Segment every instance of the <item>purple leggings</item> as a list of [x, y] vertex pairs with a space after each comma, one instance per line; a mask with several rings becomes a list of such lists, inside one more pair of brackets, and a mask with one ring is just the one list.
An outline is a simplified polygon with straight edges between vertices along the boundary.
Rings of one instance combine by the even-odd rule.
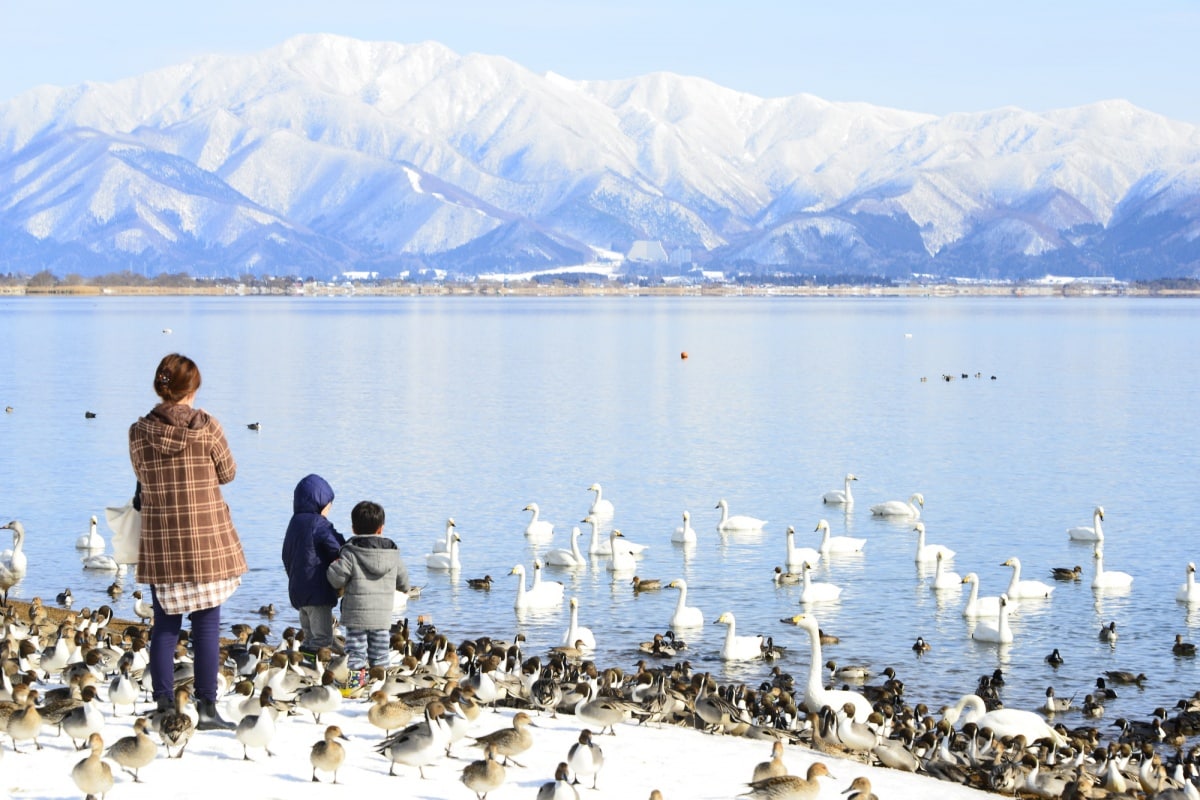
[[[188, 613], [191, 624], [195, 695], [199, 699], [216, 701], [219, 659], [220, 605]], [[154, 616], [149, 647], [149, 663], [155, 699], [174, 699], [174, 680], [175, 650], [179, 640], [183, 614], [166, 614], [151, 586]]]

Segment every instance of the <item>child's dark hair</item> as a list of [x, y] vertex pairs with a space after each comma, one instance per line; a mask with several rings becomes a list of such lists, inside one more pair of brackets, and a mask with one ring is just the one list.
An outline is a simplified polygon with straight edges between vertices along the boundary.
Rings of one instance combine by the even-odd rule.
[[371, 501], [361, 501], [354, 506], [351, 512], [352, 531], [356, 535], [373, 535], [379, 532], [385, 521], [385, 512], [381, 505]]

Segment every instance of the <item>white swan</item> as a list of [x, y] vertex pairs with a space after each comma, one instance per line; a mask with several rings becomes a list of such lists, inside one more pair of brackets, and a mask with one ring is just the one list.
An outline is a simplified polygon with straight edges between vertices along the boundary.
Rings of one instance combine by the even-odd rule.
[[535, 558], [532, 581], [530, 587], [530, 591], [535, 593], [540, 592], [550, 595], [556, 599], [556, 604], [561, 602], [564, 592], [564, 584], [559, 581], [544, 581], [542, 573], [543, 565], [540, 559]]
[[788, 526], [786, 533], [786, 567], [789, 571], [798, 572], [802, 569], [804, 564], [808, 563], [814, 566], [818, 564], [821, 557], [820, 552], [813, 548], [807, 547], [796, 547], [794, 542], [795, 538], [795, 531], [794, 526]]
[[675, 543], [689, 544], [693, 544], [697, 542], [697, 535], [690, 523], [690, 513], [686, 510], [682, 513], [683, 523], [681, 527], [676, 528], [672, 535], [671, 541]]
[[922, 493], [914, 493], [908, 501], [892, 500], [870, 506], [872, 516], [893, 517], [902, 517], [919, 518], [921, 509], [925, 503]]
[[721, 509], [721, 518], [717, 524], [717, 530], [721, 532], [755, 531], [763, 529], [768, 522], [756, 518], [744, 515], [729, 516], [727, 501], [722, 497], [715, 507]]
[[1103, 546], [1102, 541], [1097, 541], [1094, 546], [1095, 575], [1092, 582], [1092, 589], [1103, 589], [1126, 588], [1132, 585], [1133, 576], [1128, 573], [1120, 571], [1108, 571], [1104, 569]]
[[461, 540], [457, 533], [452, 533], [448, 552], [442, 553], [431, 553], [426, 555], [426, 563], [428, 569], [443, 571], [455, 571], [461, 569], [461, 564], [459, 556], [460, 549], [459, 544]]
[[637, 561], [632, 551], [626, 547], [624, 542], [618, 543], [617, 539], [623, 539], [624, 535], [620, 530], [615, 528], [610, 531], [609, 538], [610, 559], [607, 565], [607, 571], [615, 573], [623, 573], [635, 571], [637, 566]]
[[121, 566], [112, 555], [100, 553], [101, 554], [94, 554], [81, 558], [83, 569], [91, 571], [106, 572], [121, 572]]
[[578, 541], [581, 534], [579, 526], [574, 526], [571, 533], [571, 546], [569, 550], [560, 548], [549, 550], [544, 557], [547, 565], [574, 568], [587, 565], [587, 561], [579, 549]]
[[569, 626], [562, 638], [561, 646], [575, 646], [577, 642], [581, 642], [583, 648], [595, 650], [596, 640], [592, 631], [588, 627], [578, 625], [578, 598], [572, 597], [570, 601], [570, 619]]
[[1180, 586], [1175, 597], [1178, 602], [1189, 603], [1200, 603], [1200, 586], [1196, 585], [1195, 576], [1196, 567], [1194, 563], [1189, 562], [1187, 566], [1187, 571], [1186, 582]]
[[1013, 557], [1003, 562], [1001, 566], [1009, 566], [1013, 568], [1013, 574], [1006, 594], [1008, 598], [1026, 599], [1049, 598], [1055, 587], [1036, 580], [1020, 580], [1021, 565], [1018, 558]]
[[857, 538], [845, 536], [831, 536], [829, 523], [824, 519], [820, 519], [814, 531], [822, 532], [822, 539], [818, 549], [823, 556], [828, 556], [832, 554], [845, 554], [862, 552], [866, 542], [866, 538]]
[[1, 527], [13, 530], [13, 549], [0, 552], [0, 598], [4, 605], [8, 606], [8, 598], [9, 590], [27, 575], [27, 558], [23, 552], [23, 542], [25, 535], [25, 531], [21, 522], [14, 520]]
[[526, 527], [524, 532], [526, 536], [533, 538], [547, 538], [552, 535], [554, 527], [553, 523], [540, 519], [540, 511], [539, 506], [535, 503], [529, 503], [522, 510], [532, 512], [532, 518]]
[[1085, 541], [1090, 542], [1103, 541], [1104, 537], [1101, 523], [1104, 516], [1104, 509], [1098, 505], [1093, 512], [1093, 526], [1077, 526], [1068, 528], [1067, 533], [1070, 539], [1076, 541]]
[[873, 710], [871, 704], [863, 694], [850, 690], [826, 690], [822, 682], [821, 666], [825, 663], [822, 657], [819, 626], [815, 617], [807, 614], [800, 614], [789, 620], [802, 630], [809, 636], [811, 653], [805, 693], [802, 703], [803, 707], [812, 714], [818, 713], [822, 707], [827, 706], [836, 710], [841, 714], [841, 709], [848, 703], [854, 705], [854, 722], [865, 722]]
[[669, 624], [673, 628], [684, 628], [702, 626], [704, 622], [702, 610], [697, 607], [686, 605], [687, 597], [687, 584], [682, 578], [670, 582], [667, 588], [674, 588], [679, 590], [679, 598]]
[[[519, 581], [513, 607], [518, 610], [544, 609], [556, 607], [561, 604], [563, 587], [561, 583], [554, 583], [546, 582], [539, 584], [533, 589], [526, 589], [526, 573], [523, 565], [519, 564], [513, 567], [509, 575], [519, 575]], [[557, 586], [557, 592], [554, 590], [553, 586]]]
[[610, 518], [614, 516], [614, 508], [612, 502], [602, 498], [602, 487], [598, 483], [594, 483], [589, 487], [589, 491], [594, 491], [596, 496], [589, 509], [589, 514]]
[[733, 613], [728, 611], [721, 614], [713, 624], [727, 624], [727, 631], [721, 651], [721, 658], [727, 661], [750, 660], [762, 657], [762, 647], [765, 640], [762, 635], [740, 636], [736, 635], [736, 623]]
[[444, 538], [435, 539], [430, 552], [437, 553], [449, 553], [451, 538], [456, 526], [454, 518], [448, 518], [446, 524]]
[[919, 563], [936, 563], [939, 553], [944, 560], [950, 560], [954, 558], [956, 552], [940, 544], [926, 544], [926, 529], [923, 522], [918, 521], [912, 529], [918, 533], [915, 561]]
[[[989, 596], [979, 597], [979, 580], [976, 573], [970, 571], [962, 579], [962, 583], [970, 583], [971, 587], [968, 598], [962, 609], [962, 617], [970, 619], [979, 619], [996, 618], [999, 614], [1001, 596]], [[1009, 598], [1007, 605], [1010, 612], [1016, 609], [1017, 603]]]
[[606, 556], [611, 555], [611, 551], [610, 540], [600, 538], [600, 520], [597, 516], [589, 514], [582, 519], [580, 523], [590, 524], [591, 528], [590, 539], [588, 550], [588, 554], [594, 556]]
[[945, 560], [943, 554], [939, 552], [936, 556], [936, 570], [934, 579], [931, 585], [932, 591], [938, 591], [961, 590], [962, 582], [962, 578], [958, 573], [946, 570], [944, 566]]
[[999, 609], [995, 621], [987, 619], [979, 620], [971, 635], [974, 640], [988, 643], [1005, 644], [1013, 642], [1013, 634], [1009, 624], [1009, 610], [1007, 606], [1007, 599], [1005, 595], [1000, 595]]
[[78, 538], [75, 545], [76, 549], [93, 550], [103, 550], [106, 545], [104, 538], [98, 533], [97, 526], [98, 522], [97, 517], [93, 515], [90, 519], [90, 526], [89, 533], [81, 535]]
[[1034, 712], [1010, 708], [1001, 708], [988, 712], [982, 698], [974, 694], [964, 696], [956, 705], [942, 709], [943, 718], [950, 724], [973, 722], [980, 731], [985, 727], [991, 728], [998, 738], [1024, 736], [1027, 743], [1032, 744], [1042, 738], [1049, 738], [1056, 746], [1066, 746], [1067, 740], [1052, 727], [1040, 716]]
[[851, 490], [851, 481], [856, 481], [857, 477], [853, 474], [849, 473], [845, 476], [844, 489], [840, 490], [832, 490], [825, 493], [822, 499], [824, 504], [831, 505], [844, 505], [848, 506], [853, 505], [854, 501]]
[[813, 582], [810, 577], [811, 565], [806, 562], [802, 565], [802, 581], [803, 585], [799, 603], [804, 604], [816, 602], [828, 602], [838, 600], [842, 591], [841, 587], [831, 583], [819, 582]]

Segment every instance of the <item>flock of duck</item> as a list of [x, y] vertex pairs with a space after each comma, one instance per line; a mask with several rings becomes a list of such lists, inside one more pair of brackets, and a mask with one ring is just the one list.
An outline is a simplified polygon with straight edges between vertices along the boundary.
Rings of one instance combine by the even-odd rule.
[[[781, 761], [784, 744], [803, 744], [818, 751], [999, 792], [1051, 797], [1151, 796], [1196, 798], [1200, 749], [1186, 747], [1188, 737], [1200, 732], [1200, 694], [1181, 699], [1173, 711], [1159, 709], [1149, 722], [1120, 721], [1118, 735], [1106, 739], [1092, 723], [1102, 713], [1108, 682], [1137, 684], [1146, 677], [1109, 671], [1083, 705], [1086, 724], [1072, 729], [1053, 719], [1072, 705], [1048, 689], [1046, 704], [1036, 711], [1003, 707], [1001, 671], [981, 677], [977, 691], [936, 712], [906, 697], [902, 680], [890, 666], [873, 685], [871, 668], [825, 661], [822, 648], [837, 642], [819, 627], [813, 608], [840, 596], [840, 586], [812, 581], [810, 571], [824, 556], [862, 551], [867, 540], [832, 535], [823, 519], [817, 548], [796, 547], [794, 528], [787, 529], [786, 568], [775, 568], [775, 582], [802, 584], [803, 613], [783, 619], [806, 637], [810, 653], [806, 675], [794, 677], [776, 666], [759, 686], [720, 682], [692, 668], [678, 633], [705, 623], [702, 611], [687, 604], [687, 582], [632, 578], [634, 591], [678, 590], [670, 630], [643, 644], [635, 671], [595, 663], [595, 634], [580, 622], [578, 599], [570, 598], [570, 620], [559, 645], [539, 654], [525, 653], [520, 633], [510, 642], [487, 637], [455, 642], [424, 618], [411, 628], [407, 618], [393, 626], [391, 666], [352, 677], [343, 656], [326, 649], [309, 654], [295, 628], [275, 639], [268, 625], [236, 625], [224, 655], [225, 714], [236, 721], [243, 757], [259, 747], [268, 754], [278, 726], [293, 715], [335, 713], [345, 702], [366, 704], [368, 721], [381, 732], [376, 753], [420, 775], [466, 737], [484, 753], [463, 769], [460, 780], [481, 799], [506, 782], [506, 769], [534, 745], [530, 714], [573, 714], [580, 728], [579, 738], [537, 798], [578, 798], [577, 783], [595, 783], [605, 758], [594, 738], [629, 722], [682, 725], [717, 734], [771, 740], [773, 759], [753, 768], [743, 798], [816, 798], [828, 768], [816, 761], [805, 776], [788, 775]], [[160, 755], [181, 757], [196, 728], [186, 647], [179, 652], [175, 707], [138, 718], [131, 734], [104, 747], [104, 707], [135, 706], [148, 696], [145, 627], [113, 625], [110, 607], [67, 614], [55, 624], [37, 597], [23, 614], [8, 603], [8, 591], [27, 574], [23, 525], [12, 521], [13, 549], [0, 554], [0, 602], [4, 603], [0, 682], [0, 726], [16, 751], [54, 726], [90, 753], [72, 768], [72, 778], [86, 795], [102, 795], [115, 785], [110, 760], [133, 775]], [[981, 598], [976, 573], [961, 577], [947, 569], [956, 553], [926, 540], [921, 493], [907, 499], [871, 505], [871, 515], [911, 520], [916, 535], [915, 562], [936, 564], [933, 591], [971, 586], [961, 614], [977, 621], [971, 637], [1000, 645], [1013, 641], [1007, 616], [1019, 602], [1050, 597], [1054, 585], [1023, 578], [1017, 557], [1004, 562], [1014, 570], [1007, 591]], [[564, 585], [541, 577], [542, 563], [570, 568], [603, 556], [616, 581], [636, 570], [643, 547], [614, 529], [600, 535], [614, 508], [594, 483], [595, 500], [582, 522], [592, 526], [586, 556], [576, 527], [566, 548], [548, 550], [534, 564], [531, 585], [520, 563], [509, 574], [518, 576], [514, 609], [557, 607], [564, 601]], [[772, 659], [779, 652], [769, 637], [739, 635], [731, 610], [714, 619], [727, 628], [720, 653], [725, 661]], [[1069, 529], [1070, 539], [1094, 543], [1095, 589], [1129, 586], [1132, 576], [1103, 568], [1103, 508], [1096, 507], [1092, 525]], [[325, 772], [335, 780], [345, 760], [341, 729], [331, 724], [311, 751], [312, 781]], [[461, 570], [456, 525], [452, 518], [424, 560], [432, 571]], [[485, 735], [472, 735], [472, 724], [487, 706], [512, 707], [511, 725]], [[762, 530], [767, 521], [731, 514], [721, 499], [720, 532]], [[545, 540], [554, 530], [531, 502], [527, 537]], [[823, 495], [823, 504], [853, 507], [852, 473], [841, 488]], [[1200, 603], [1191, 564], [1176, 599]], [[686, 511], [671, 541], [695, 542], [690, 516]], [[842, 794], [872, 800], [870, 782], [860, 777]], [[1082, 570], [1078, 567], [1053, 570], [1054, 580], [1079, 581]], [[96, 517], [77, 547], [96, 548]], [[470, 580], [472, 588], [490, 590], [492, 578]], [[1115, 622], [1098, 635], [1115, 642]], [[1178, 655], [1195, 653], [1177, 636]], [[912, 647], [919, 654], [929, 646], [920, 638]]]

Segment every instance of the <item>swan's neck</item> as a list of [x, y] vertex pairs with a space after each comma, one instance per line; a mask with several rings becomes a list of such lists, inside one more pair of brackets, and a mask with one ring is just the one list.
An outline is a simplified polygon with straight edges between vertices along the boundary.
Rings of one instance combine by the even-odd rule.
[[822, 652], [819, 637], [819, 630], [812, 630], [806, 627], [803, 629], [808, 633], [810, 641], [810, 665], [806, 692], [810, 705], [817, 703], [817, 698], [825, 691], [821, 679], [820, 665], [824, 663], [822, 657]]
[[582, 562], [583, 558], [578, 546], [579, 532], [576, 530], [572, 537], [571, 546], [572, 554], [576, 560]]
[[725, 504], [721, 504], [721, 515], [720, 524], [723, 524], [727, 522], [729, 515], [728, 506]]
[[590, 523], [591, 525], [591, 547], [593, 550], [599, 547], [599, 526], [597, 522], [594, 521]]
[[979, 586], [978, 585], [978, 580], [972, 580], [967, 603], [968, 607], [976, 604], [978, 599]]
[[1189, 593], [1191, 593], [1195, 586], [1195, 575], [1194, 571], [1189, 570], [1187, 574], [1187, 579], [1186, 583]]
[[847, 504], [852, 502], [851, 485], [851, 479], [846, 479], [844, 483], [844, 493]]
[[1103, 540], [1102, 521], [1101, 517], [1097, 512], [1094, 516], [1094, 526], [1093, 526], [1095, 535], [1098, 540]]
[[683, 584], [679, 584], [679, 596], [676, 608], [681, 611], [685, 607], [686, 601], [687, 587]]
[[1010, 583], [1009, 592], [1011, 596], [1020, 581], [1020, 577], [1021, 567], [1019, 562], [1012, 563], [1013, 573]]

